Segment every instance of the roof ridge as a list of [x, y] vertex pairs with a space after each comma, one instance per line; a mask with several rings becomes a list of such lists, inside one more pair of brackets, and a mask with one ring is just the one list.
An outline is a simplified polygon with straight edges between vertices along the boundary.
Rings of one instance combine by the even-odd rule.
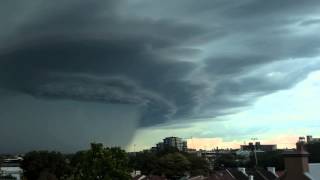
[[236, 179], [230, 171], [226, 168], [226, 172], [234, 179]]
[[260, 170], [256, 169], [256, 172], [265, 180], [270, 180], [265, 176], [264, 175], [261, 171], [260, 173]]

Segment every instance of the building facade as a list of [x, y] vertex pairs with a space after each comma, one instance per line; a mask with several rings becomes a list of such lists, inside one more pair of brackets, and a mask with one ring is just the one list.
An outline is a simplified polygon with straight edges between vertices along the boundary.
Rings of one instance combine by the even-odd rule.
[[164, 147], [171, 147], [176, 148], [180, 151], [187, 151], [187, 142], [182, 140], [182, 138], [176, 137], [165, 137], [167, 138], [163, 139], [163, 143]]
[[241, 145], [240, 149], [243, 151], [251, 151], [255, 150], [260, 151], [273, 151], [277, 150], [277, 145], [275, 144], [261, 144], [260, 142], [256, 142], [255, 144], [251, 142], [247, 145]]
[[20, 163], [22, 160], [22, 158], [18, 157], [20, 158], [4, 159], [3, 161], [0, 165], [0, 180], [20, 180], [22, 179], [23, 171], [21, 167], [20, 169]]
[[185, 141], [181, 138], [177, 137], [165, 137], [167, 138], [163, 139], [163, 142], [161, 142], [157, 143], [155, 148], [159, 151], [163, 150], [163, 149], [171, 147], [172, 148], [176, 148], [180, 151], [187, 152], [188, 148], [187, 150], [187, 141]]
[[313, 136], [309, 135], [305, 137], [307, 137], [307, 143], [315, 143], [320, 142], [320, 138], [313, 138]]

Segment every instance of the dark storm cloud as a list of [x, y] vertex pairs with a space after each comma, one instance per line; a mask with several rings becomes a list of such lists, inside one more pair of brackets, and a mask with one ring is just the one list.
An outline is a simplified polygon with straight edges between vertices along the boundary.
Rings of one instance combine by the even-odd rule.
[[298, 0], [286, 0], [280, 1], [272, 0], [268, 1], [258, 0], [248, 0], [243, 3], [238, 5], [231, 9], [228, 13], [231, 14], [235, 15], [240, 18], [245, 18], [249, 16], [251, 17], [253, 16], [260, 17], [267, 16], [290, 15], [288, 14], [295, 15], [304, 15], [315, 12], [319, 9], [315, 6], [319, 4], [318, 0], [313, 0], [302, 2]]
[[[14, 91], [18, 91], [41, 97], [60, 98], [67, 98], [86, 101], [99, 101], [107, 103], [136, 104], [145, 106], [147, 109], [142, 124], [148, 125], [158, 121], [168, 119], [171, 112], [175, 111], [175, 106], [170, 103], [159, 94], [152, 92], [160, 89], [168, 83], [176, 82], [178, 84], [187, 73], [194, 68], [192, 63], [184, 62], [176, 62], [157, 58], [152, 55], [144, 54], [143, 47], [134, 46], [130, 46], [128, 41], [125, 45], [115, 43], [95, 42], [83, 41], [85, 42], [55, 44], [36, 46], [15, 51], [12, 53], [1, 56], [1, 67], [3, 86]], [[148, 122], [151, 116], [154, 122]], [[85, 76], [80, 74], [88, 74], [92, 77]], [[184, 87], [190, 86], [187, 82]], [[163, 87], [163, 92], [168, 91]]]
[[227, 57], [216, 57], [211, 59], [207, 59], [205, 68], [208, 73], [216, 76], [223, 75], [232, 75], [242, 73], [247, 70], [253, 68], [254, 66], [258, 66], [264, 63], [266, 63], [271, 59], [266, 57], [261, 56], [249, 55], [250, 56], [242, 55], [236, 55], [235, 53], [235, 55]]
[[[12, 91], [25, 93], [37, 97], [51, 99], [71, 99], [80, 101], [97, 102], [116, 104], [136, 104], [142, 108], [143, 114], [140, 124], [144, 126], [148, 126], [166, 121], [172, 118], [181, 111], [188, 111], [195, 102], [192, 101], [197, 86], [192, 82], [183, 79], [196, 67], [194, 63], [175, 60], [170, 57], [163, 55], [159, 52], [172, 49], [177, 52], [183, 53], [194, 52], [192, 48], [178, 46], [189, 43], [206, 33], [205, 28], [169, 20], [134, 19], [119, 17], [113, 8], [104, 8], [104, 3], [94, 1], [89, 3], [78, 3], [51, 5], [40, 3], [40, 6], [48, 6], [51, 13], [40, 10], [36, 16], [19, 26], [19, 30], [15, 37], [13, 45], [5, 48], [5, 52], [1, 54], [1, 87]], [[176, 97], [170, 93], [177, 91]], [[116, 4], [111, 2], [112, 7]]]
[[[230, 113], [234, 113], [236, 109], [249, 105], [261, 96], [291, 87], [320, 66], [316, 63], [307, 66], [295, 67], [307, 58], [314, 58], [319, 54], [320, 38], [316, 36], [316, 31], [306, 31], [301, 27], [317, 23], [312, 15], [316, 16], [318, 1], [310, 1], [303, 3], [288, 1], [211, 1], [205, 0], [200, 2], [190, 1], [174, 1], [167, 3], [137, 1], [94, 1], [37, 1], [26, 3], [25, 8], [17, 1], [3, 1], [1, 8], [1, 18], [7, 28], [1, 30], [0, 42], [0, 87], [7, 91], [26, 94], [45, 99], [73, 100], [83, 102], [96, 102], [110, 104], [126, 104], [139, 106], [143, 114], [139, 126], [150, 126], [174, 120], [178, 121], [202, 117], [214, 117]], [[269, 65], [274, 63], [288, 67], [277, 69]], [[5, 14], [11, 15], [6, 21]], [[291, 59], [296, 63], [287, 63]]]
[[307, 20], [300, 23], [301, 26], [303, 26], [316, 25], [320, 23], [320, 19], [309, 19], [311, 20]]

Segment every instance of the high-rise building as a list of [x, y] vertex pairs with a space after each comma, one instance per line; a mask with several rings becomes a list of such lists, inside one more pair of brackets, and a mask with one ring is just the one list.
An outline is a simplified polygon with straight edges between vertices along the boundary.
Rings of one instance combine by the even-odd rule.
[[155, 145], [157, 146], [152, 148], [155, 149], [158, 151], [164, 150], [164, 149], [169, 147], [176, 148], [180, 151], [187, 152], [188, 148], [187, 147], [187, 141], [185, 141], [181, 138], [177, 137], [167, 137], [163, 139], [163, 142], [160, 142]]
[[183, 138], [175, 137], [166, 137], [166, 138], [162, 140], [164, 141], [157, 144], [156, 145], [157, 150], [159, 151], [164, 149], [168, 147], [171, 147], [176, 148], [180, 151], [185, 151], [186, 153], [187, 149], [187, 142], [182, 139]]
[[187, 152], [188, 151], [187, 142], [188, 141], [183, 141], [182, 151]]
[[156, 144], [156, 148], [159, 152], [160, 151], [164, 149], [164, 143], [162, 142]]
[[167, 147], [172, 147], [176, 148], [180, 151], [183, 151], [185, 146], [186, 146], [186, 142], [183, 141], [182, 138], [176, 137], [168, 137], [164, 139], [163, 140], [164, 146]]

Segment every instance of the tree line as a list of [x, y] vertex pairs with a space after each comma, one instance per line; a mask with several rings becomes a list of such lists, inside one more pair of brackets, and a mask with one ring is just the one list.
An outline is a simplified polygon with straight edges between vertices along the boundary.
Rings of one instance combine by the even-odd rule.
[[24, 171], [24, 179], [29, 180], [124, 180], [131, 179], [130, 173], [136, 170], [141, 170], [144, 175], [158, 175], [167, 177], [169, 179], [177, 179], [189, 175], [208, 175], [210, 170], [208, 162], [206, 159], [189, 154], [180, 152], [177, 149], [173, 148], [166, 149], [160, 152], [142, 152], [129, 154], [120, 148], [116, 147], [105, 147], [101, 144], [92, 143], [90, 150], [80, 151], [74, 154], [63, 154], [59, 152], [51, 151], [33, 151], [25, 154], [21, 166]]
[[[176, 148], [166, 148], [161, 151], [154, 152], [150, 151], [145, 151], [134, 153], [128, 153], [118, 147], [105, 147], [101, 144], [97, 143], [92, 143], [89, 150], [80, 151], [74, 154], [64, 154], [54, 151], [33, 151], [24, 155], [21, 166], [24, 171], [24, 179], [27, 180], [113, 180], [124, 180], [131, 179], [130, 173], [136, 170], [140, 170], [145, 175], [156, 175], [163, 176], [169, 179], [178, 179], [187, 176], [195, 176], [200, 175], [207, 176], [214, 170], [233, 167], [254, 167], [255, 163], [253, 155], [248, 158], [234, 154], [227, 154], [215, 157], [213, 161], [196, 155], [178, 151]], [[279, 170], [284, 170], [282, 150], [268, 152], [258, 153], [258, 162], [260, 167], [268, 167], [272, 166]], [[316, 163], [320, 163], [320, 143], [315, 143], [311, 144], [306, 144], [306, 150], [310, 153], [309, 162]]]
[[66, 155], [59, 152], [51, 151], [33, 151], [26, 154], [21, 164], [21, 166], [24, 171], [24, 178], [27, 180], [125, 180], [130, 179], [130, 174], [129, 160], [126, 152], [118, 147], [109, 148], [99, 144], [91, 143], [91, 149], [83, 151], [80, 151], [74, 154]]
[[158, 152], [152, 152], [148, 151], [136, 153], [130, 156], [130, 166], [137, 170], [141, 170], [143, 174], [150, 175], [155, 175], [164, 176], [169, 179], [180, 179], [181, 177], [190, 176], [204, 175], [205, 176], [209, 175], [212, 169], [208, 160], [203, 157], [199, 157], [195, 154], [191, 154], [184, 152], [179, 151], [175, 148], [168, 147], [163, 150]]

